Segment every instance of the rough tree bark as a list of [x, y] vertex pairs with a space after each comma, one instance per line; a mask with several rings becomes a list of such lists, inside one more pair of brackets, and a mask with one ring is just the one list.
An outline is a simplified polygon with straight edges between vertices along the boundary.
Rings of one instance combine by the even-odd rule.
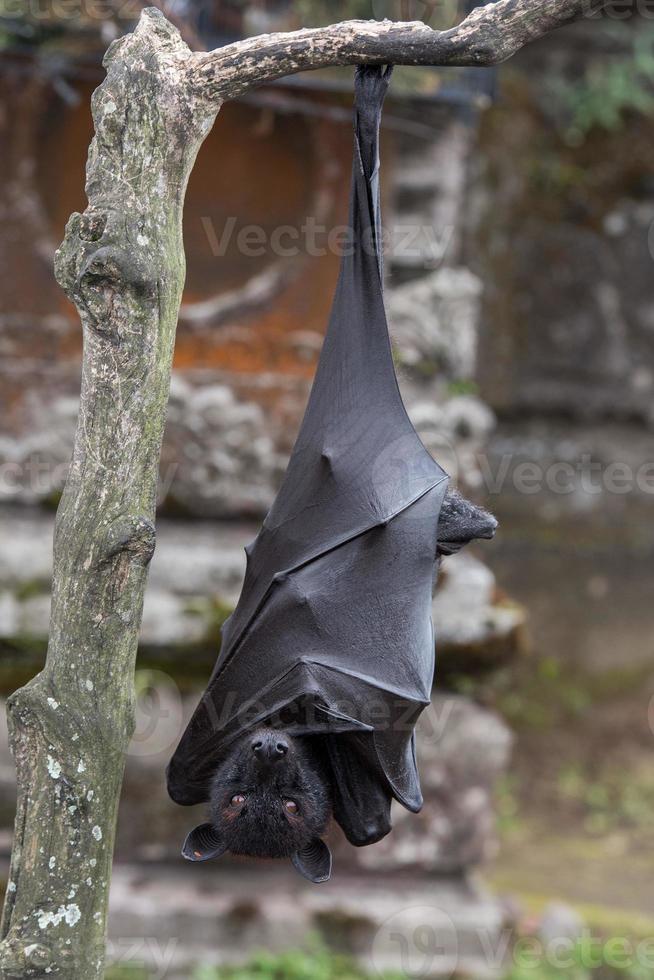
[[133, 671], [147, 567], [154, 549], [154, 513], [159, 455], [168, 393], [175, 331], [185, 272], [182, 236], [182, 207], [187, 180], [200, 144], [210, 128], [218, 105], [196, 98], [186, 80], [189, 50], [162, 16], [144, 15], [135, 33], [113, 44], [106, 57], [107, 79], [93, 97], [94, 136], [87, 169], [88, 209], [71, 217], [55, 261], [58, 281], [77, 306], [85, 335], [80, 417], [70, 472], [57, 517], [50, 641], [45, 670], [9, 700], [9, 721], [18, 775], [18, 805], [14, 848], [2, 928], [0, 963], [6, 977], [58, 976], [91, 980], [103, 974], [105, 920], [117, 807], [125, 755], [133, 725]]
[[452, 31], [436, 32], [421, 23], [351, 21], [326, 28], [252, 38], [209, 53], [192, 53], [158, 9], [145, 11], [134, 33], [113, 43], [104, 61], [108, 76], [92, 98], [96, 133], [87, 161], [87, 211], [72, 216], [56, 258], [57, 280], [77, 306], [85, 335], [80, 415], [71, 469], [56, 521], [53, 599], [48, 656], [44, 671], [9, 700], [11, 741], [18, 773], [18, 805], [10, 877], [0, 933], [0, 970], [5, 978], [58, 976], [74, 980], [95, 980], [103, 975], [105, 926], [117, 808], [126, 752], [133, 728], [133, 672], [148, 564], [155, 546], [154, 516], [158, 465], [169, 385], [175, 331], [185, 272], [181, 227], [185, 188], [196, 154], [223, 101], [266, 81], [309, 68], [362, 62], [445, 65], [492, 65], [506, 59], [526, 43], [571, 20], [599, 10], [608, 0], [502, 0], [477, 10]]

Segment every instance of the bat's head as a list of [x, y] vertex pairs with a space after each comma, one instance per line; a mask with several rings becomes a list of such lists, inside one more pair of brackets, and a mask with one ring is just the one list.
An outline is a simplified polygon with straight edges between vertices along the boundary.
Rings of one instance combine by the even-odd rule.
[[445, 497], [441, 509], [438, 525], [438, 553], [439, 557], [455, 554], [474, 539], [492, 539], [498, 526], [497, 520], [488, 512], [465, 498], [455, 489], [449, 489]]
[[285, 732], [266, 728], [242, 738], [219, 766], [212, 781], [210, 797], [210, 821], [191, 832], [184, 846], [183, 855], [191, 861], [204, 861], [227, 852], [264, 858], [290, 858], [298, 871], [310, 880], [317, 882], [327, 880], [331, 872], [331, 852], [320, 836], [325, 832], [331, 813], [329, 784], [318, 755], [306, 738], [294, 738]]

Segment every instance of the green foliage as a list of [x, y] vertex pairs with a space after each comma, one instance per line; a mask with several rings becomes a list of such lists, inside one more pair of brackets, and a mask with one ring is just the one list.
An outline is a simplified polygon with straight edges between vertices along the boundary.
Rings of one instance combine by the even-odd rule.
[[16, 599], [21, 602], [24, 602], [37, 597], [50, 594], [51, 587], [51, 583], [49, 579], [43, 579], [35, 578], [18, 583], [14, 592]]
[[[297, 950], [274, 955], [266, 952], [262, 952], [253, 957], [248, 964], [240, 967], [201, 967], [193, 974], [193, 980], [368, 980], [368, 975], [362, 971], [347, 957], [335, 955], [324, 949], [318, 949], [312, 952]], [[385, 974], [382, 980], [402, 980], [398, 974]]]
[[583, 189], [588, 180], [588, 173], [584, 168], [565, 159], [558, 148], [556, 153], [544, 151], [529, 161], [529, 167], [528, 174], [533, 194], [538, 194], [548, 198], [555, 196], [565, 197]]
[[57, 511], [63, 492], [61, 489], [54, 489], [41, 500], [41, 505], [44, 509], [55, 512]]
[[108, 967], [105, 973], [105, 980], [149, 980], [149, 973], [143, 968], [138, 966], [118, 965]]
[[221, 629], [226, 621], [233, 611], [233, 606], [225, 602], [218, 596], [199, 597], [188, 602], [185, 607], [185, 612], [190, 615], [196, 616], [206, 621], [206, 639], [212, 646], [220, 642]]
[[497, 781], [495, 789], [495, 801], [498, 831], [503, 835], [511, 833], [520, 827], [520, 802], [516, 775], [506, 774]]
[[552, 82], [553, 93], [560, 101], [565, 111], [568, 121], [565, 132], [566, 139], [573, 144], [581, 143], [592, 129], [599, 128], [612, 132], [618, 130], [623, 124], [627, 114], [636, 113], [648, 115], [654, 113], [654, 28], [642, 26], [637, 32], [623, 33], [619, 25], [613, 25], [627, 42], [627, 53], [611, 61], [604, 55], [598, 60], [589, 65], [581, 79], [575, 82], [556, 80]]
[[578, 805], [584, 812], [584, 826], [589, 833], [605, 833], [621, 827], [643, 828], [648, 829], [651, 825], [651, 816], [654, 809], [654, 777], [650, 771], [636, 772], [629, 770], [611, 769], [603, 771], [599, 778], [590, 776], [578, 765], [572, 764], [562, 768], [558, 778], [558, 789], [562, 797]]
[[[529, 936], [518, 937], [511, 953], [511, 964], [503, 980], [654, 980], [654, 970], [648, 961], [638, 955], [639, 947], [635, 941], [615, 936], [608, 939], [588, 935], [567, 947], [545, 948], [539, 939]], [[242, 967], [199, 967], [193, 974], [193, 980], [373, 980], [346, 957], [335, 956], [323, 950], [315, 952], [290, 951], [279, 955], [260, 953]], [[105, 980], [148, 980], [148, 972], [136, 967], [121, 966], [108, 968]], [[377, 975], [377, 980], [402, 980], [399, 974]]]
[[478, 395], [479, 391], [478, 385], [475, 381], [468, 379], [452, 379], [447, 386], [447, 392], [450, 397], [465, 395]]
[[562, 723], [572, 721], [585, 715], [592, 706], [592, 697], [587, 678], [563, 667], [561, 661], [554, 657], [544, 657], [539, 660], [517, 684], [511, 671], [499, 672], [494, 680], [496, 702], [500, 711], [513, 727], [519, 730], [546, 730]]
[[595, 980], [653, 980], [654, 972], [650, 954], [640, 955], [638, 944], [626, 937], [615, 936], [608, 939], [587, 935], [568, 947], [556, 944], [552, 947], [544, 948], [540, 940], [528, 936], [518, 939], [512, 953], [512, 966], [504, 980]]

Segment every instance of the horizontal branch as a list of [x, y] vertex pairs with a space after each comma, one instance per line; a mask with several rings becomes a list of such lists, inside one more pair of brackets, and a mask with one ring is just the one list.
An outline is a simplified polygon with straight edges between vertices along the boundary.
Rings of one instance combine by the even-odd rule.
[[193, 54], [189, 67], [189, 81], [196, 94], [220, 102], [240, 95], [251, 88], [300, 71], [358, 63], [446, 66], [492, 66], [507, 60], [524, 46], [555, 29], [585, 16], [592, 16], [609, 4], [609, 0], [498, 0], [476, 9], [458, 25], [446, 31], [433, 30], [422, 22], [405, 22], [352, 20], [327, 27], [262, 35], [246, 39], [209, 52]]

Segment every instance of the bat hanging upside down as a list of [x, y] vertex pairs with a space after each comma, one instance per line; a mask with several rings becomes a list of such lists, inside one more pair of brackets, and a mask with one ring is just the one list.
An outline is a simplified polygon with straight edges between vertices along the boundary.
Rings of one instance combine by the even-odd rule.
[[345, 249], [329, 324], [305, 415], [282, 485], [255, 541], [246, 548], [246, 576], [237, 608], [224, 625], [220, 654], [206, 690], [168, 767], [168, 794], [180, 805], [209, 803], [209, 820], [189, 834], [182, 853], [191, 861], [203, 861], [227, 852], [263, 857], [290, 857], [299, 872], [314, 882], [327, 880], [332, 856], [322, 837], [332, 816], [356, 847], [374, 843], [389, 833], [392, 799], [416, 813], [422, 805], [415, 749], [415, 723], [431, 698], [435, 643], [430, 611], [440, 557], [453, 554], [472, 539], [493, 537], [495, 518], [448, 488], [449, 477], [423, 446], [407, 414], [397, 384], [383, 302], [378, 173], [378, 135], [381, 107], [391, 72], [369, 66], [356, 70], [355, 145], [350, 210], [354, 247]]
[[[331, 762], [338, 759], [333, 743], [342, 740], [345, 753], [348, 744], [365, 759], [365, 747], [353, 741], [353, 733], [315, 734], [295, 734], [293, 726], [284, 727], [284, 714], [282, 710], [273, 720], [276, 727], [263, 726], [239, 737], [223, 757], [217, 760], [209, 786], [209, 821], [189, 833], [182, 853], [189, 861], [205, 861], [226, 853], [263, 858], [289, 858], [302, 875], [315, 882], [327, 880], [331, 872], [331, 852], [322, 838], [330, 822], [336, 796], [338, 811], [348, 837], [354, 844], [368, 844], [380, 839], [390, 830], [390, 795], [374, 791], [374, 778], [371, 773], [359, 780], [360, 809], [370, 805], [368, 819], [359, 832], [343, 813], [344, 799], [337, 782], [339, 774]], [[435, 565], [473, 540], [493, 537], [497, 523], [492, 515], [468, 501], [455, 490], [449, 490], [443, 499], [438, 526], [438, 543]], [[310, 726], [304, 704], [304, 722]]]

